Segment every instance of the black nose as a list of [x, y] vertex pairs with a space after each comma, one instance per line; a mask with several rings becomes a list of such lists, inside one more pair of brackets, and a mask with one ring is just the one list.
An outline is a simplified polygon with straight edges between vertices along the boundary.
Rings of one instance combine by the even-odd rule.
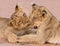
[[35, 26], [34, 25], [34, 29], [37, 29], [39, 27]]
[[33, 6], [37, 5], [35, 4], [35, 3], [31, 5]]

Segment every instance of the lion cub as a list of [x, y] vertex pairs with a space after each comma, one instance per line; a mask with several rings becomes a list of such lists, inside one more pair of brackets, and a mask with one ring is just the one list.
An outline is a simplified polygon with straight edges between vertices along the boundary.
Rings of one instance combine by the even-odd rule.
[[17, 41], [22, 42], [34, 43], [38, 43], [43, 44], [47, 42], [51, 43], [55, 43], [56, 45], [56, 43], [60, 44], [60, 22], [56, 19], [55, 15], [54, 17], [53, 15], [47, 8], [43, 6], [39, 6], [35, 4], [33, 4], [32, 7], [32, 11], [29, 18], [31, 23], [33, 23], [32, 26], [30, 25], [31, 28], [37, 29], [37, 30], [36, 34], [33, 34], [25, 35], [18, 38], [21, 38]]
[[22, 7], [21, 9], [17, 4], [15, 10], [16, 11], [12, 14], [11, 18], [4, 18], [0, 17], [0, 37], [2, 37], [8, 40], [9, 42], [13, 43], [17, 42], [18, 36], [25, 35], [23, 34], [28, 34], [29, 33], [27, 29], [25, 28], [28, 24], [28, 22], [29, 24], [28, 19], [25, 13], [25, 12], [22, 11]]

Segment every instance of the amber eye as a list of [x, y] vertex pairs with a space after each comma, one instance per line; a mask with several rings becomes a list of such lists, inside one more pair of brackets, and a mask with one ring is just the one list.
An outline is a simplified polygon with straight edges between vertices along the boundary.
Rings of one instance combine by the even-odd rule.
[[21, 22], [20, 20], [19, 23]]

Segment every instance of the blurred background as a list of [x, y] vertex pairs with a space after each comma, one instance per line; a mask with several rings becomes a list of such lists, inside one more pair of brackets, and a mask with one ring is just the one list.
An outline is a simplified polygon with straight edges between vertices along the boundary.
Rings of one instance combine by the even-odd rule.
[[9, 18], [11, 16], [15, 9], [16, 4], [19, 2], [20, 5], [26, 13], [28, 15], [29, 15], [31, 11], [31, 7], [32, 3], [35, 3], [41, 6], [44, 6], [48, 8], [55, 17], [56, 15], [56, 18], [60, 20], [60, 0], [0, 0], [0, 15], [1, 17], [5, 17]]

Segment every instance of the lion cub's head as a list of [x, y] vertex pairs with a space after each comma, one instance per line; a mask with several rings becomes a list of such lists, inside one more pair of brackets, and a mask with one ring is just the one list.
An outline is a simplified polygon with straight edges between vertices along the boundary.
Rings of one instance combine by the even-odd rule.
[[23, 12], [22, 8], [21, 8], [17, 5], [16, 4], [15, 11], [12, 15], [11, 18], [10, 25], [15, 28], [18, 29], [24, 28], [26, 25], [27, 27], [28, 19], [26, 15], [25, 12]]
[[43, 24], [49, 24], [52, 20], [56, 20], [56, 19], [47, 8], [43, 6], [39, 6], [35, 4], [33, 4], [32, 7], [32, 11], [29, 18], [30, 20], [33, 24], [32, 24], [34, 27], [36, 29]]

